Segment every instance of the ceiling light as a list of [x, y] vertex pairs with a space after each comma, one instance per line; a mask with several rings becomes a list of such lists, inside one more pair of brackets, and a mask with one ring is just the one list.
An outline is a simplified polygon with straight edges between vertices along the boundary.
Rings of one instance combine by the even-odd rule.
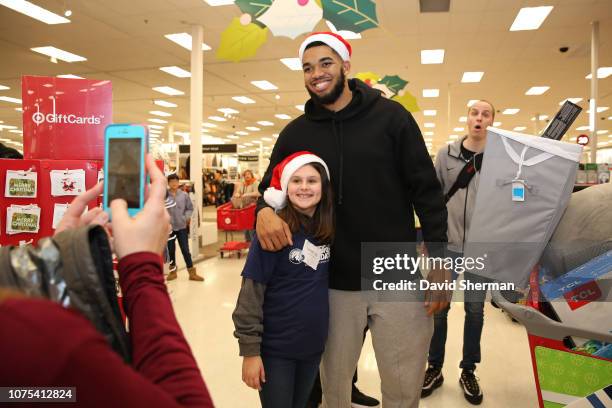
[[304, 112], [305, 106], [306, 105], [295, 105], [295, 108], [299, 110], [300, 111]]
[[467, 117], [466, 116], [462, 116], [459, 118], [459, 122], [464, 123], [468, 122], [467, 121]]
[[[597, 71], [597, 77], [598, 79], [602, 79], [606, 78], [611, 75], [612, 75], [612, 67], [599, 67]], [[592, 75], [590, 73], [584, 78], [588, 79], [592, 79]]]
[[17, 126], [7, 125], [0, 125], [0, 130], [7, 129], [17, 129]]
[[162, 100], [155, 100], [152, 102], [156, 105], [168, 108], [174, 108], [178, 106], [177, 104]]
[[282, 120], [290, 120], [291, 118], [292, 117], [286, 114], [275, 114], [275, 117]]
[[228, 119], [218, 116], [209, 116], [209, 119], [214, 121], [221, 122], [226, 122], [227, 120]]
[[503, 111], [502, 114], [507, 115], [513, 115], [519, 112], [521, 110], [517, 108], [508, 108]]
[[173, 96], [184, 95], [184, 92], [181, 91], [168, 86], [161, 86], [157, 87], [153, 87], [152, 89], [158, 92], [168, 95]]
[[254, 145], [252, 144], [254, 143], [244, 143], [244, 146], [249, 146], [249, 147]]
[[459, 136], [455, 134], [453, 134], [449, 136], [449, 139], [454, 140], [458, 139]]
[[221, 6], [234, 4], [234, 0], [204, 0], [205, 2], [211, 6]]
[[251, 84], [260, 89], [265, 90], [274, 90], [278, 89], [278, 87], [266, 80], [257, 80], [255, 81], [251, 81]]
[[230, 108], [221, 108], [217, 110], [225, 114], [225, 115], [238, 114], [239, 112], [240, 111]]
[[[173, 34], [169, 34], [165, 35], [166, 38], [174, 42], [184, 48], [191, 51], [192, 47], [192, 36], [187, 33], [177, 33]], [[204, 43], [202, 43], [202, 51], [211, 50], [211, 47]]]
[[462, 132], [464, 131], [464, 127], [457, 127], [453, 129], [454, 131], [458, 132]]
[[246, 104], [254, 104], [255, 102], [254, 100], [245, 96], [235, 96], [231, 98], [239, 103]]
[[236, 134], [245, 136], [249, 134], [248, 132], [242, 131], [238, 131], [234, 133], [236, 133]]
[[70, 20], [32, 3], [24, 0], [0, 0], [0, 4], [13, 10], [50, 25], [57, 24], [70, 23]]
[[261, 129], [253, 126], [248, 126], [245, 128], [251, 131], [258, 131]]
[[269, 137], [262, 137], [261, 140], [266, 141], [272, 141], [273, 139]]
[[211, 123], [206, 122], [202, 124], [203, 127], [210, 128], [216, 128], [217, 126], [218, 125], [214, 124]]
[[427, 128], [433, 128], [435, 127], [435, 123], [427, 122], [428, 123], [424, 123], [424, 127]]
[[425, 131], [423, 134], [426, 136], [434, 136], [434, 132], [430, 131]]
[[164, 129], [164, 126], [158, 125], [148, 125], [149, 130], [150, 129], [154, 129], [159, 130]]
[[421, 64], [439, 64], [443, 63], [444, 57], [444, 53], [445, 53], [444, 49], [435, 49], [433, 50], [421, 50]]
[[424, 138], [424, 141], [427, 142], [431, 142], [434, 140], [431, 138]]
[[160, 111], [154, 110], [156, 111], [149, 111], [150, 114], [163, 117], [169, 117], [173, 115], [171, 114], [166, 112]]
[[541, 95], [551, 88], [548, 86], [533, 86], [535, 87], [531, 87], [525, 94], [526, 95]]
[[469, 100], [467, 104], [467, 106], [468, 108], [475, 104], [475, 103], [479, 101], [480, 100]]
[[501, 126], [502, 123], [500, 122], [494, 122], [493, 125], [495, 127], [497, 127]]
[[422, 92], [422, 96], [425, 97], [431, 98], [434, 97], [438, 97], [439, 95], [439, 89], [423, 89]]
[[[596, 113], [600, 113], [605, 111], [609, 109], [609, 107], [599, 106], [601, 107], [597, 107], [596, 111], [598, 112]], [[590, 113], [590, 110], [587, 110], [587, 113]]]
[[301, 71], [302, 69], [302, 63], [300, 59], [298, 58], [281, 58], [280, 61], [286, 66], [290, 69], [296, 71]]
[[161, 67], [159, 68], [160, 70], [176, 77], [182, 78], [186, 78], [191, 77], [191, 72], [185, 70], [177, 66], [167, 66], [165, 67]]
[[569, 98], [565, 99], [559, 103], [560, 106], [564, 104], [567, 101], [569, 101], [575, 104], [580, 103], [578, 102], [582, 101], [582, 98]]
[[15, 108], [15, 110], [19, 112], [23, 112], [23, 109], [21, 108]]
[[274, 138], [278, 138], [280, 136], [278, 135], [280, 134], [276, 133], [272, 135]]
[[510, 31], [533, 30], [538, 29], [552, 10], [554, 6], [542, 6], [540, 7], [527, 7], [521, 8], [510, 28]]
[[164, 124], [169, 123], [165, 120], [164, 120], [156, 118], [149, 118], [148, 121], [155, 123], [162, 123]]
[[480, 82], [484, 74], [484, 72], [464, 72], [461, 81], [463, 83], [476, 83]]
[[77, 79], [84, 79], [83, 77], [71, 74], [65, 74], [63, 75], [57, 75], [58, 78]]
[[435, 110], [424, 110], [423, 113], [424, 116], [435, 116], [437, 113], [437, 111]]
[[46, 55], [52, 58], [55, 58], [67, 62], [77, 62], [84, 61], [88, 60], [84, 57], [65, 51], [52, 46], [46, 46], [42, 47], [37, 47], [31, 48], [32, 51]]
[[581, 126], [576, 128], [576, 130], [581, 131], [590, 130], [590, 126], [586, 125], [588, 126]]
[[[548, 115], [539, 115], [538, 120], [543, 121], [543, 120], [547, 120], [549, 118]], [[532, 116], [531, 121], [535, 121], [536, 119], [537, 118], [533, 117]]]
[[517, 127], [516, 127], [512, 130], [517, 131], [523, 131], [527, 128], [524, 126], [519, 126]]
[[0, 101], [10, 102], [12, 103], [21, 104], [22, 102], [22, 100], [20, 99], [4, 96], [0, 96]]
[[[21, 130], [9, 130], [10, 133], [19, 134], [23, 134], [23, 131]], [[16, 143], [20, 144], [22, 143], [18, 142]]]
[[262, 126], [273, 126], [274, 124], [274, 123], [267, 121], [258, 121], [257, 123]]
[[608, 130], [599, 130], [595, 133], [599, 135], [600, 134], [604, 134], [608, 133]]
[[239, 139], [239, 136], [233, 135], [228, 135], [227, 138], [230, 139]]

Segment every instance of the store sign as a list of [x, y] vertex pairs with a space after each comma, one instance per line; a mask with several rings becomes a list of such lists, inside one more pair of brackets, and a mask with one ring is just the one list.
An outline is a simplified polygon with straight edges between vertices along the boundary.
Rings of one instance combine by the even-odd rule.
[[259, 161], [259, 157], [258, 156], [250, 155], [239, 155], [238, 157], [238, 161], [241, 162], [257, 162]]
[[584, 146], [588, 145], [589, 141], [589, 137], [587, 135], [583, 134], [577, 137], [577, 143], [580, 145]]
[[[202, 153], [206, 154], [215, 153], [237, 153], [237, 144], [211, 144], [209, 145], [202, 145]], [[190, 153], [190, 145], [179, 145], [179, 153]]]
[[104, 128], [112, 122], [112, 87], [110, 81], [49, 77], [23, 76], [22, 81], [22, 92], [24, 156], [29, 159], [77, 159], [104, 160]]

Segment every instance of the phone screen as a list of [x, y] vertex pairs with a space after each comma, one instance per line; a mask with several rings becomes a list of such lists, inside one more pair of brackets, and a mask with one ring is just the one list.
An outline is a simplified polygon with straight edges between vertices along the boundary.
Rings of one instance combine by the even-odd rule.
[[127, 202], [128, 208], [140, 208], [140, 193], [142, 186], [141, 170], [142, 138], [112, 138], [108, 140], [108, 163], [106, 163], [107, 168], [108, 180], [104, 180], [107, 185], [108, 203], [110, 204], [113, 200], [119, 198], [123, 199]]

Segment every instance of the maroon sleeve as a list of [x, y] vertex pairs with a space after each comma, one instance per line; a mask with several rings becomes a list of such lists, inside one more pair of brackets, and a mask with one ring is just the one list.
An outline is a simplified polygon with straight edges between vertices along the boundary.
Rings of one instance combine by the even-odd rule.
[[190, 348], [175, 317], [163, 278], [161, 256], [151, 253], [138, 253], [127, 256], [119, 262], [118, 269], [123, 296], [124, 307], [129, 320], [134, 366], [137, 371], [164, 390], [183, 406], [213, 407], [212, 402]]

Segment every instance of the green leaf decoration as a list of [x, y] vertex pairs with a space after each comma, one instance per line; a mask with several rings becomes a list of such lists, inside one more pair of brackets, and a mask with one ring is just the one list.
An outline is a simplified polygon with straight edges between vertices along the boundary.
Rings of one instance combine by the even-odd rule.
[[323, 17], [333, 23], [337, 30], [346, 30], [358, 33], [373, 28], [377, 28], [379, 25], [376, 14], [376, 3], [372, 0], [322, 0], [323, 10], [324, 12]]
[[396, 95], [390, 99], [396, 101], [406, 108], [405, 109], [412, 113], [420, 111], [416, 98], [409, 92], [406, 90], [402, 96]]
[[380, 75], [370, 71], [366, 72], [364, 72], [356, 73], [354, 77], [359, 79], [370, 86], [371, 86], [377, 83], [381, 79]]
[[255, 19], [267, 11], [272, 4], [274, 0], [235, 0], [235, 4], [239, 7], [242, 12], [249, 14]]
[[398, 94], [399, 91], [403, 89], [409, 83], [396, 75], [391, 76], [387, 75], [378, 82], [385, 85], [395, 94]]
[[221, 41], [216, 54], [217, 58], [237, 62], [255, 55], [258, 49], [266, 42], [267, 38], [268, 28], [262, 28], [255, 24], [251, 23], [245, 26], [241, 24], [239, 18], [234, 18], [231, 23], [221, 36]]

